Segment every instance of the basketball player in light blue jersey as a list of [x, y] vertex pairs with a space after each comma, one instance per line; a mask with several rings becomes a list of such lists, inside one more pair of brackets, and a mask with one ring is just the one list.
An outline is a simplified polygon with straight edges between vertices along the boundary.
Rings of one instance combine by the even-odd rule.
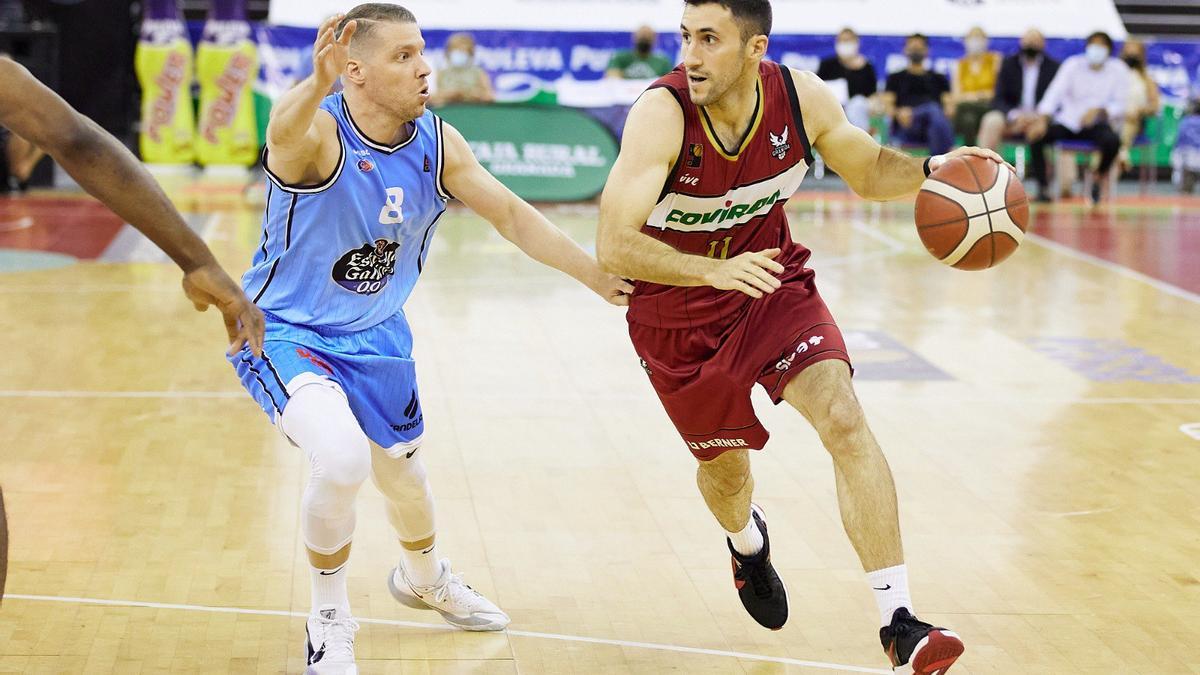
[[[450, 199], [458, 198], [534, 259], [573, 276], [613, 304], [626, 304], [631, 285], [601, 270], [586, 252], [479, 166], [462, 135], [426, 109], [430, 68], [423, 55], [424, 40], [412, 14], [395, 4], [365, 4], [322, 24], [314, 50], [314, 73], [279, 100], [269, 125], [264, 163], [269, 179], [263, 239], [242, 285], [268, 318], [262, 358], [245, 351], [230, 358], [245, 386], [285, 435], [308, 454], [312, 469], [302, 504], [302, 527], [311, 567], [312, 612], [307, 624], [308, 665], [311, 673], [355, 673], [353, 642], [356, 629], [347, 595], [346, 568], [355, 521], [355, 494], [370, 473], [388, 501], [388, 517], [402, 544], [402, 559], [387, 580], [391, 593], [404, 605], [435, 609], [451, 624], [467, 630], [502, 630], [510, 620], [502, 610], [465, 584], [437, 554], [431, 493], [419, 452], [424, 426], [411, 352], [413, 339], [402, 308], [421, 272], [437, 223]], [[326, 96], [339, 76], [345, 91]]]

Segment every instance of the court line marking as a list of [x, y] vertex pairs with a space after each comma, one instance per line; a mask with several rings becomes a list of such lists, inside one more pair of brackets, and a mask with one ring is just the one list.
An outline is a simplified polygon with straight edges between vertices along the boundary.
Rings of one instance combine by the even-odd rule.
[[1148, 285], [1160, 291], [1181, 299], [1200, 305], [1200, 295], [1148, 275], [1128, 267], [1070, 247], [1037, 234], [1026, 233], [1026, 238], [1045, 248], [1096, 266]]
[[241, 399], [246, 397], [245, 392], [239, 391], [79, 391], [65, 390], [61, 391], [49, 390], [0, 390], [0, 398], [60, 398], [141, 399]]
[[[1168, 397], [1150, 398], [1128, 397], [1089, 398], [1019, 397], [986, 397], [970, 398], [949, 394], [889, 393], [863, 389], [859, 394], [867, 398], [940, 399], [989, 403], [1032, 403], [1074, 405], [1200, 405], [1200, 398], [1172, 398]], [[0, 398], [51, 398], [146, 399], [187, 400], [194, 399], [243, 399], [247, 395], [241, 391], [98, 391], [74, 390], [0, 390]], [[612, 396], [591, 397], [598, 400], [613, 400]]]
[[[655, 643], [589, 637], [508, 629], [502, 633], [510, 636], [613, 646], [679, 653], [704, 655], [800, 666], [812, 668], [846, 672], [891, 674], [889, 670], [738, 652]], [[306, 618], [307, 613], [278, 610], [261, 610], [244, 608], [85, 598], [15, 594], [7, 594], [4, 599], [119, 607], [249, 615]], [[362, 618], [356, 618], [358, 623], [430, 630], [455, 631], [460, 630], [445, 624], [429, 624], [409, 621]]]

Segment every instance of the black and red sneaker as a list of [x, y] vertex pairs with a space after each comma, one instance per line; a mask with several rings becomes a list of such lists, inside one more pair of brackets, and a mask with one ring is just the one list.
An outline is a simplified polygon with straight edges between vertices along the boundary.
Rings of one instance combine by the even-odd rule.
[[880, 628], [880, 640], [896, 672], [918, 675], [944, 675], [964, 652], [964, 644], [954, 632], [918, 620], [904, 607], [895, 610], [890, 626]]
[[786, 588], [771, 563], [769, 537], [763, 513], [757, 505], [752, 505], [752, 515], [762, 534], [764, 543], [762, 550], [751, 556], [743, 556], [734, 549], [731, 541], [727, 537], [727, 544], [732, 555], [732, 565], [735, 585], [745, 609], [760, 625], [772, 630], [779, 630], [787, 621], [789, 608]]

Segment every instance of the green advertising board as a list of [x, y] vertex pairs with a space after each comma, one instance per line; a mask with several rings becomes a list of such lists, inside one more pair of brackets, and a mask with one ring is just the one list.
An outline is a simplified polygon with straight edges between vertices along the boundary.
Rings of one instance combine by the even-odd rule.
[[618, 152], [617, 142], [609, 130], [587, 113], [567, 108], [517, 105], [455, 105], [437, 109], [437, 114], [461, 132], [484, 167], [518, 195], [529, 201], [575, 201], [591, 199], [601, 192]]

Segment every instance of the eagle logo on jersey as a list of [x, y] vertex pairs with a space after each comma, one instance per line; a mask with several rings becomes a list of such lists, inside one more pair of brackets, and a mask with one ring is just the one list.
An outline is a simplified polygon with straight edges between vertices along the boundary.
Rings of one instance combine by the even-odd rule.
[[769, 141], [773, 147], [772, 154], [776, 159], [784, 160], [791, 147], [789, 140], [789, 127], [787, 125], [779, 136], [769, 131]]
[[335, 264], [332, 271], [332, 278], [339, 285], [348, 290], [361, 295], [373, 295], [384, 289], [394, 274], [399, 243], [380, 238], [372, 244], [368, 243], [357, 249], [347, 252]]

